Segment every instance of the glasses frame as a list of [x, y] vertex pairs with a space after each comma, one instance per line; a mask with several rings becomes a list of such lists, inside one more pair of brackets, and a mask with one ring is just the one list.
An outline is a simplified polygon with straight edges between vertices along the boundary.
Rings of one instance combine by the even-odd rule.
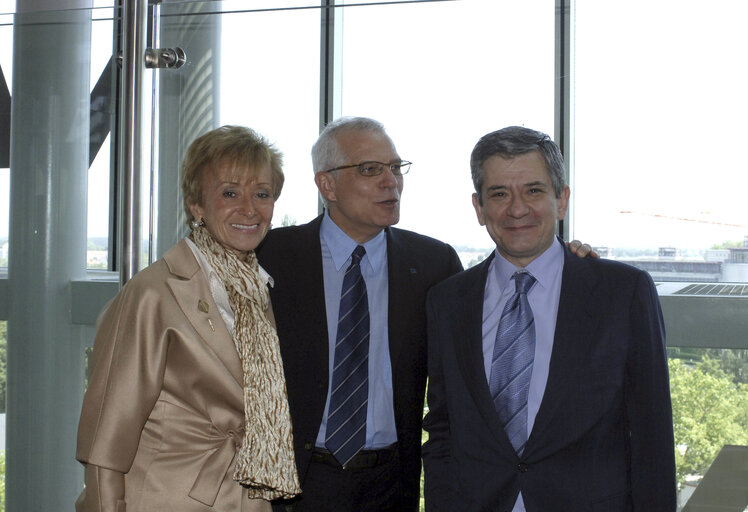
[[[408, 173], [412, 164], [412, 162], [406, 160], [402, 160], [398, 163], [386, 163], [375, 161], [366, 161], [355, 164], [349, 164], [322, 171], [325, 172], [331, 172], [351, 168], [357, 168], [359, 174], [365, 177], [375, 177], [381, 175], [384, 171], [385, 168], [389, 168], [391, 173], [396, 176], [401, 176]], [[375, 174], [367, 174], [363, 172], [363, 168], [368, 164], [377, 164], [381, 170]], [[403, 167], [405, 167], [405, 171], [402, 171]]]

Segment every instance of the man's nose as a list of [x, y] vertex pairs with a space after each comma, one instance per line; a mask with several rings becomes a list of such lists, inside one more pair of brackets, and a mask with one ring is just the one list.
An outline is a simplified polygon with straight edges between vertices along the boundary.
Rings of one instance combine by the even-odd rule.
[[510, 200], [510, 204], [508, 210], [509, 215], [513, 217], [521, 217], [527, 214], [529, 210], [528, 206], [524, 198], [520, 195], [513, 195]]
[[399, 175], [394, 174], [389, 166], [384, 166], [383, 172], [380, 176], [380, 184], [389, 188], [395, 188], [398, 184], [398, 179]]

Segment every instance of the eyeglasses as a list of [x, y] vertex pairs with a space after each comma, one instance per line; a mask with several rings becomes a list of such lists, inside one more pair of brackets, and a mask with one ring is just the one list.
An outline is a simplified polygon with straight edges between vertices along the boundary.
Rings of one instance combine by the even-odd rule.
[[323, 171], [326, 172], [330, 172], [350, 168], [357, 168], [359, 173], [363, 176], [370, 177], [378, 176], [383, 173], [385, 168], [389, 168], [390, 172], [394, 175], [398, 176], [407, 174], [412, 163], [408, 161], [404, 161], [389, 163], [385, 163], [373, 161], [367, 161], [357, 164], [353, 164], [341, 166]]

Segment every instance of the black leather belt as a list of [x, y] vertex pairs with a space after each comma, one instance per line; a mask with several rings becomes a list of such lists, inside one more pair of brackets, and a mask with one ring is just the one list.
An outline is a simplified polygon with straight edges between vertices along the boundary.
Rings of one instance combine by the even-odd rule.
[[[343, 469], [366, 469], [376, 467], [394, 460], [397, 454], [397, 443], [385, 448], [376, 450], [361, 450], [349, 461]], [[341, 465], [328, 450], [321, 448], [314, 448], [311, 458], [313, 462], [321, 463], [336, 467], [341, 469]]]

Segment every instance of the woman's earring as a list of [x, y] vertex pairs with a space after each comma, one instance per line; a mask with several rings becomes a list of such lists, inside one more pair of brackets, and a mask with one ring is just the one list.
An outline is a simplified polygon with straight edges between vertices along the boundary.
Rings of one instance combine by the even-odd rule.
[[192, 220], [190, 223], [191, 226], [193, 230], [199, 227], [204, 226], [204, 222], [201, 218], [201, 220]]

